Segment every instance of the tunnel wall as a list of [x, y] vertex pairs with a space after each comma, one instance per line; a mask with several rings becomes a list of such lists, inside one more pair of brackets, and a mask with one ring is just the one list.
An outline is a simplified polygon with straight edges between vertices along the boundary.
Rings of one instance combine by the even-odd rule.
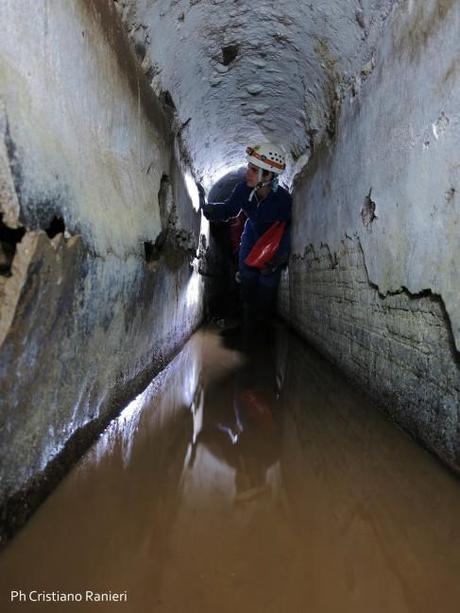
[[139, 70], [111, 2], [6, 0], [0, 7], [0, 22], [8, 24], [0, 41], [0, 310], [0, 538], [4, 538], [27, 517], [33, 507], [112, 415], [164, 365], [201, 320], [202, 284], [195, 258], [200, 234], [200, 217], [192, 205], [184, 177], [186, 171], [170, 133], [167, 117]]
[[294, 185], [293, 253], [288, 273], [283, 278], [280, 300], [281, 312], [303, 336], [360, 383], [387, 410], [388, 414], [456, 470], [460, 470], [459, 402], [460, 394], [460, 274], [458, 264], [460, 249], [460, 163], [458, 149], [460, 138], [460, 6], [457, 1], [431, 1], [422, 3], [404, 2], [391, 17], [371, 64], [356, 79], [339, 103], [336, 133], [316, 146], [312, 159]]

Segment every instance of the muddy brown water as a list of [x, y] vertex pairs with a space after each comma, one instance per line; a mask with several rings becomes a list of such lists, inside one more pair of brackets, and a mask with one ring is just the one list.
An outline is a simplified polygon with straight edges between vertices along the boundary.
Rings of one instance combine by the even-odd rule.
[[[0, 610], [31, 611], [229, 612], [390, 613], [457, 613], [460, 609], [460, 481], [377, 412], [363, 396], [351, 388], [331, 366], [280, 326], [262, 347], [243, 352], [233, 336], [207, 328], [196, 333], [172, 363], [110, 426], [0, 556]], [[65, 598], [74, 593], [82, 602], [32, 602], [42, 597]], [[127, 601], [95, 602], [94, 595], [113, 592]], [[23, 601], [11, 600], [12, 591], [21, 592]]]

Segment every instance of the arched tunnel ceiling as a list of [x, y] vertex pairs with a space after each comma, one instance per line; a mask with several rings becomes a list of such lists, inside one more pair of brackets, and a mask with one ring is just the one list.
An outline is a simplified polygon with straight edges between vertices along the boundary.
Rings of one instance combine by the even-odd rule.
[[196, 175], [208, 185], [244, 163], [244, 147], [248, 142], [274, 141], [283, 145], [289, 154], [289, 170], [285, 177], [288, 181], [307, 160], [312, 148], [326, 135], [333, 135], [341, 97], [348, 87], [359, 89], [361, 79], [369, 71], [383, 24], [398, 0], [281, 0], [277, 2], [238, 0], [118, 0], [117, 4], [155, 91], [177, 110], [177, 129]]

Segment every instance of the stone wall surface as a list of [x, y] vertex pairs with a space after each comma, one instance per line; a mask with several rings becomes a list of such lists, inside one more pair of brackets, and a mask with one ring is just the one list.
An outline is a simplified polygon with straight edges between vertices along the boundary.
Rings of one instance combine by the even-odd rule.
[[405, 428], [432, 449], [455, 469], [460, 470], [459, 410], [460, 406], [460, 274], [457, 261], [460, 253], [460, 112], [460, 37], [460, 3], [453, 1], [431, 0], [423, 3], [403, 2], [390, 17], [371, 66], [363, 75], [359, 89], [353, 88], [341, 100], [335, 135], [317, 147], [307, 168], [296, 179], [294, 192], [293, 255], [288, 276], [283, 277], [280, 307], [285, 317], [310, 341], [385, 404], [390, 414]]
[[381, 31], [397, 0], [329, 0], [325, 2], [306, 2], [302, 0], [279, 0], [275, 3], [242, 1], [208, 0], [117, 0], [116, 4], [154, 90], [176, 110], [178, 131], [198, 174], [207, 188], [243, 163], [245, 147], [250, 143], [278, 142], [284, 146], [288, 155], [289, 167], [283, 178], [288, 182], [298, 166], [304, 164], [314, 144], [326, 132], [334, 129], [336, 110], [343, 83], [351, 83], [372, 61], [373, 52]]
[[0, 442], [0, 534], [21, 523], [35, 502], [23, 494], [35, 489], [48, 490], [53, 479], [50, 472], [78, 441], [93, 436], [129, 396], [167, 361], [201, 320], [201, 283], [194, 260], [200, 237], [200, 222], [185, 181], [186, 170], [171, 136], [168, 120], [136, 62], [111, 2], [5, 0], [0, 7], [0, 21], [8, 24], [0, 40]]
[[[333, 260], [328, 249], [310, 250], [303, 256], [294, 257], [290, 264], [290, 279], [283, 282], [280, 303], [284, 313], [289, 315], [291, 324], [330, 360], [335, 363], [372, 396], [377, 399], [381, 407], [405, 429], [439, 455], [454, 468], [459, 466], [459, 441], [458, 401], [460, 394], [459, 364], [447, 315], [441, 299], [429, 292], [415, 299], [406, 290], [384, 297], [369, 282], [360, 243], [346, 238]], [[289, 293], [289, 280], [296, 293]]]
[[3, 27], [0, 52], [0, 523], [12, 525], [27, 515], [31, 488], [50, 488], [60, 461], [101, 429], [119, 405], [164, 364], [202, 318], [203, 283], [197, 271], [206, 272], [206, 262], [197, 260], [211, 250], [198, 214], [193, 174], [208, 187], [244, 163], [244, 148], [249, 142], [274, 141], [286, 147], [288, 167], [284, 180], [294, 183], [293, 254], [280, 291], [281, 314], [306, 338], [370, 392], [400, 424], [459, 471], [460, 312], [458, 256], [460, 252], [460, 70], [460, 5], [458, 0], [332, 0], [320, 3], [282, 0], [276, 4], [206, 0], [2, 0], [0, 14]]

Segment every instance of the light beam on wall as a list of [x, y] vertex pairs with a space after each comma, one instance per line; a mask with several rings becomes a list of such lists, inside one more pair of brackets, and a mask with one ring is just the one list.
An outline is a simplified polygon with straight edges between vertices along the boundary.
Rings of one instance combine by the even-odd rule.
[[185, 179], [186, 187], [194, 209], [195, 211], [199, 211], [199, 194], [193, 177], [188, 170], [185, 174]]

